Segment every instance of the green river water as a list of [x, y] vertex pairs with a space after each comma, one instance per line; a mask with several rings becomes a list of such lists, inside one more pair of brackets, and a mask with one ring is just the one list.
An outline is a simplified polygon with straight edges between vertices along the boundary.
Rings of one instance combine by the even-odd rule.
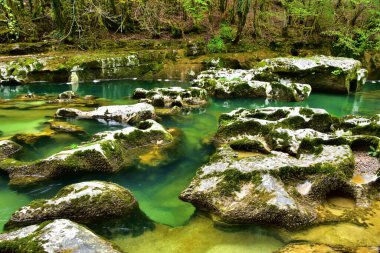
[[[363, 91], [350, 95], [336, 95], [313, 92], [308, 100], [300, 103], [267, 101], [260, 99], [212, 100], [207, 108], [174, 117], [163, 118], [161, 123], [168, 128], [179, 128], [183, 134], [175, 158], [168, 164], [157, 167], [142, 165], [111, 175], [86, 175], [54, 181], [26, 189], [12, 189], [7, 186], [8, 180], [5, 175], [0, 175], [0, 228], [5, 223], [13, 212], [33, 199], [51, 197], [65, 185], [86, 180], [100, 179], [115, 182], [131, 190], [138, 200], [141, 208], [156, 224], [155, 229], [134, 237], [127, 235], [114, 235], [112, 240], [123, 249], [130, 252], [272, 252], [292, 240], [306, 240], [315, 242], [336, 243], [351, 246], [380, 246], [380, 220], [372, 218], [371, 222], [374, 226], [367, 228], [357, 227], [350, 224], [340, 224], [332, 226], [321, 226], [302, 231], [292, 232], [254, 226], [246, 228], [223, 229], [214, 226], [210, 219], [196, 214], [192, 205], [178, 200], [179, 193], [187, 187], [198, 168], [207, 161], [214, 148], [206, 141], [216, 132], [219, 115], [239, 107], [253, 108], [269, 106], [305, 106], [324, 109], [337, 116], [349, 114], [371, 115], [380, 112], [380, 82], [368, 82]], [[136, 87], [148, 88], [170, 86], [186, 86], [187, 84], [179, 82], [120, 80], [114, 81], [80, 83], [76, 88], [68, 84], [40, 83], [14, 87], [0, 86], [0, 98], [13, 98], [17, 95], [30, 92], [36, 94], [56, 94], [72, 89], [81, 95], [93, 95], [111, 100], [111, 104], [128, 104], [136, 102], [128, 98]], [[3, 137], [21, 133], [34, 133], [42, 131], [46, 127], [44, 123], [55, 113], [55, 109], [37, 106], [29, 109], [0, 109], [0, 130]], [[77, 144], [84, 140], [64, 134], [59, 134], [50, 139], [25, 150], [18, 158], [22, 160], [34, 160], [49, 156], [73, 144]], [[102, 131], [123, 128], [120, 124], [107, 124], [95, 121], [69, 120], [73, 123], [81, 126], [90, 134]]]

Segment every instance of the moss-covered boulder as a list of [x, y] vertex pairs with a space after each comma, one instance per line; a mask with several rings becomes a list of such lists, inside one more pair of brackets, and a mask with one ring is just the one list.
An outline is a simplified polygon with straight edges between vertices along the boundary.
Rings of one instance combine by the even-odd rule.
[[28, 205], [21, 208], [13, 214], [5, 226], [6, 229], [12, 229], [17, 227], [21, 227], [34, 224], [38, 224], [44, 221], [56, 219], [68, 219], [83, 224], [90, 224], [104, 222], [108, 222], [117, 219], [124, 219], [125, 225], [136, 217], [141, 216], [137, 201], [131, 193], [126, 189], [116, 184], [98, 181], [90, 181], [88, 182], [83, 182], [67, 186], [63, 188], [51, 199], [34, 200]]
[[43, 59], [39, 59], [36, 57], [32, 57], [28, 58], [22, 58], [14, 60], [7, 62], [0, 62], [0, 83], [9, 84], [15, 84], [24, 83], [28, 81], [28, 76], [31, 72], [36, 71], [41, 71], [43, 68], [46, 61]]
[[13, 156], [17, 153], [22, 149], [22, 146], [10, 140], [0, 140], [0, 160], [2, 159], [9, 158]]
[[201, 72], [193, 82], [197, 86], [206, 89], [210, 95], [220, 98], [269, 98], [277, 100], [292, 101], [302, 101], [308, 98], [311, 91], [311, 85], [292, 82], [278, 81], [269, 81], [271, 82], [257, 81], [255, 78], [255, 70], [213, 69]]
[[93, 119], [112, 120], [120, 122], [134, 124], [140, 121], [150, 119], [155, 119], [156, 117], [155, 111], [153, 106], [149, 104], [145, 103], [140, 103], [132, 105], [125, 105], [103, 106], [98, 108], [92, 111], [82, 111], [77, 109], [71, 108], [62, 108], [56, 111], [56, 117], [70, 118], [89, 119]]
[[[379, 147], [380, 139], [375, 133], [350, 131], [350, 127], [344, 124], [348, 119], [333, 117], [324, 110], [299, 107], [240, 109], [221, 115], [218, 130], [214, 138], [217, 151], [211, 158], [209, 163], [200, 168], [189, 186], [179, 197], [183, 200], [191, 203], [199, 209], [210, 213], [214, 219], [222, 222], [236, 224], [268, 224], [288, 228], [306, 227], [311, 225], [342, 220], [351, 222], [353, 209], [337, 216], [323, 205], [328, 197], [335, 194], [353, 199], [356, 203], [356, 209], [367, 208], [369, 201], [368, 190], [370, 184], [358, 184], [353, 181], [353, 175], [359, 172], [355, 166], [356, 158], [353, 152], [358, 148], [369, 148], [370, 144]], [[358, 129], [354, 124], [351, 129]]]
[[148, 90], [141, 88], [136, 89], [133, 94], [132, 98], [141, 100], [139, 102], [146, 102], [156, 107], [168, 107], [170, 108], [175, 106], [180, 107], [187, 108], [191, 108], [200, 107], [206, 105], [208, 101], [207, 90], [195, 87], [191, 87], [186, 89], [179, 87], [171, 87], [169, 88], [159, 88]]
[[[72, 149], [63, 151], [39, 161], [24, 163], [8, 164], [7, 170], [9, 174], [11, 185], [26, 185], [54, 178], [86, 172], [100, 172], [109, 173], [118, 171], [123, 168], [131, 166], [137, 157], [154, 149], [165, 150], [170, 148], [174, 141], [173, 136], [162, 126], [153, 120], [141, 121], [136, 127], [128, 127], [120, 130], [103, 132], [97, 134], [88, 142]], [[3, 167], [0, 163], [0, 167]]]
[[28, 252], [41, 253], [62, 252], [81, 253], [86, 252], [109, 253], [121, 253], [113, 244], [98, 236], [86, 228], [69, 220], [63, 219], [58, 219], [56, 220], [42, 223], [38, 225], [33, 225], [6, 233], [0, 234], [0, 252], [8, 252], [21, 253]]
[[283, 57], [264, 60], [258, 63], [258, 67], [255, 71], [255, 79], [269, 81], [278, 80], [291, 80], [294, 82], [298, 82], [310, 84], [314, 90], [319, 90], [336, 92], [340, 93], [355, 92], [361, 88], [365, 84], [367, 76], [367, 70], [362, 69], [360, 61], [348, 58], [321, 56], [314, 56], [312, 57]]

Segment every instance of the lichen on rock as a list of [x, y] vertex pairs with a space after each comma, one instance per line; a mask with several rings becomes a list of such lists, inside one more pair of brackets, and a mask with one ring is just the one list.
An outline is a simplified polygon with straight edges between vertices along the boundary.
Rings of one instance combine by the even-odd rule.
[[7, 158], [13, 157], [16, 154], [22, 149], [22, 146], [10, 140], [0, 140], [0, 160]]
[[86, 228], [72, 221], [64, 219], [57, 219], [57, 220], [45, 222], [38, 225], [33, 225], [6, 233], [0, 234], [0, 252], [13, 252], [17, 253], [28, 252], [46, 253], [61, 252], [65, 252], [80, 253], [84, 252], [107, 253], [121, 253], [113, 244], [98, 236]]

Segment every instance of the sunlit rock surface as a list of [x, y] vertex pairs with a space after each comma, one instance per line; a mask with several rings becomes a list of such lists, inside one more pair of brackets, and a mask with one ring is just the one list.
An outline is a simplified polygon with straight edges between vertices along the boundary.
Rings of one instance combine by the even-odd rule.
[[206, 90], [201, 88], [193, 87], [187, 88], [187, 89], [179, 87], [171, 87], [169, 88], [159, 88], [148, 90], [141, 88], [136, 89], [133, 94], [132, 98], [136, 99], [140, 99], [141, 102], [146, 102], [156, 107], [172, 107], [176, 106], [181, 107], [190, 108], [203, 106], [207, 104], [208, 95]]
[[84, 253], [86, 252], [111, 253], [121, 253], [118, 249], [109, 242], [95, 234], [81, 225], [65, 219], [59, 219], [52, 221], [43, 223], [39, 225], [33, 225], [6, 233], [0, 234], [0, 252], [13, 252], [17, 253], [28, 252], [44, 252], [48, 253], [59, 252]]
[[379, 148], [380, 139], [375, 135], [379, 127], [375, 118], [368, 120], [374, 124], [372, 131], [359, 128], [360, 121], [347, 126], [348, 117], [340, 119], [330, 115], [324, 110], [299, 107], [270, 107], [250, 110], [240, 109], [221, 115], [218, 130], [214, 138], [217, 150], [208, 163], [199, 169], [189, 187], [181, 194], [180, 198], [193, 204], [201, 210], [211, 213], [215, 220], [229, 223], [246, 224], [256, 223], [274, 225], [289, 228], [303, 227], [315, 224], [340, 220], [348, 221], [353, 217], [347, 214], [339, 216], [332, 214], [321, 205], [329, 195], [338, 192], [355, 200], [358, 209], [367, 207], [369, 201], [365, 190], [368, 186], [358, 185], [351, 181], [354, 171], [355, 162], [352, 150], [363, 146], [368, 149], [369, 144]]
[[92, 111], [82, 111], [77, 109], [71, 108], [62, 108], [56, 111], [56, 117], [70, 118], [91, 119], [95, 119], [114, 120], [120, 122], [133, 124], [143, 120], [150, 119], [155, 119], [156, 117], [154, 109], [152, 105], [145, 103], [140, 103], [132, 105], [125, 105], [103, 106], [98, 108]]
[[210, 95], [220, 98], [255, 98], [259, 97], [275, 99], [275, 100], [294, 101], [303, 101], [309, 97], [311, 90], [311, 85], [291, 82], [269, 81], [271, 82], [258, 81], [255, 78], [256, 74], [256, 70], [249, 70], [217, 69], [211, 69], [200, 73], [194, 81], [193, 81], [196, 86], [206, 89]]
[[360, 61], [349, 58], [322, 56], [315, 56], [306, 58], [296, 57], [283, 57], [264, 60], [258, 64], [259, 68], [256, 71], [256, 77], [260, 80], [291, 80], [294, 82], [300, 82], [310, 84], [314, 90], [322, 90], [342, 93], [349, 92], [354, 92], [360, 89], [365, 84], [367, 76], [367, 70], [362, 69]]
[[83, 224], [91, 224], [103, 222], [109, 222], [117, 219], [124, 220], [124, 224], [127, 226], [128, 222], [133, 222], [133, 219], [140, 219], [144, 216], [139, 209], [137, 201], [130, 191], [116, 184], [107, 182], [95, 181], [83, 182], [67, 186], [63, 188], [51, 199], [35, 200], [28, 205], [21, 208], [13, 214], [5, 226], [6, 229], [10, 229], [40, 223], [47, 220], [60, 219], [68, 219]]
[[20, 162], [8, 163], [5, 165], [0, 164], [0, 167], [8, 166], [7, 169], [10, 179], [10, 184], [15, 185], [25, 185], [45, 180], [82, 172], [115, 172], [123, 168], [130, 166], [133, 160], [137, 155], [148, 152], [153, 148], [167, 149], [174, 140], [173, 136], [162, 126], [153, 120], [141, 121], [136, 127], [129, 127], [119, 130], [102, 132], [94, 135], [90, 141], [77, 147], [67, 150], [58, 153], [40, 161], [24, 163]]

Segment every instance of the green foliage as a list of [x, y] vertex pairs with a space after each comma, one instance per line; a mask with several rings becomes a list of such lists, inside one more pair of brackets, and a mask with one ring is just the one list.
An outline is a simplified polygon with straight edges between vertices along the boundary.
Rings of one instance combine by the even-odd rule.
[[219, 35], [226, 43], [231, 42], [234, 38], [236, 34], [236, 31], [231, 26], [226, 24], [222, 24], [219, 31]]
[[199, 25], [205, 18], [210, 6], [211, 2], [210, 0], [182, 0], [182, 3], [184, 8], [186, 12], [194, 21], [196, 25]]
[[215, 36], [217, 37], [212, 38], [207, 45], [208, 50], [212, 53], [218, 53], [222, 52], [226, 50], [226, 48], [225, 44], [223, 40], [220, 36]]
[[376, 149], [374, 146], [370, 146], [370, 152], [369, 150], [368, 155], [375, 157], [380, 157], [380, 150]]
[[341, 69], [335, 69], [337, 70], [333, 70], [331, 73], [332, 75], [337, 76], [341, 75], [343, 72]]
[[76, 144], [71, 144], [70, 147], [70, 149], [74, 149], [78, 148], [78, 145]]

